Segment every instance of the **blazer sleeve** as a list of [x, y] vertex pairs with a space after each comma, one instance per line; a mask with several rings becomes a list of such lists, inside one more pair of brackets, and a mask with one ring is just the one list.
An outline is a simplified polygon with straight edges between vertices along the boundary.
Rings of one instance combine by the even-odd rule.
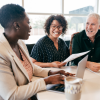
[[[38, 79], [35, 81], [33, 81], [29, 83], [24, 85], [18, 86], [13, 74], [13, 72], [11, 68], [11, 62], [6, 57], [2, 57], [4, 56], [0, 54], [0, 96], [5, 100], [25, 100], [29, 98], [35, 94], [39, 91], [46, 89], [46, 85], [43, 78]], [[40, 69], [36, 70], [37, 72], [35, 72], [35, 74], [39, 72], [38, 71]]]

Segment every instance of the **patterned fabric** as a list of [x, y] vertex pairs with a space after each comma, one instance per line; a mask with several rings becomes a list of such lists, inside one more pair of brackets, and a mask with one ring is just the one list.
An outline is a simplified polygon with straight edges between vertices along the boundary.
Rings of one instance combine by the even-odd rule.
[[69, 55], [69, 51], [67, 46], [65, 42], [60, 38], [59, 37], [58, 44], [58, 51], [54, 45], [54, 43], [47, 35], [43, 37], [42, 37], [34, 46], [31, 53], [31, 57], [38, 61], [39, 62], [47, 62], [60, 61], [60, 62], [65, 60]]
[[28, 74], [30, 81], [31, 81], [33, 73], [33, 70], [31, 65], [27, 59], [26, 58], [21, 49], [19, 48], [23, 61], [20, 59], [21, 62], [23, 66], [26, 70]]

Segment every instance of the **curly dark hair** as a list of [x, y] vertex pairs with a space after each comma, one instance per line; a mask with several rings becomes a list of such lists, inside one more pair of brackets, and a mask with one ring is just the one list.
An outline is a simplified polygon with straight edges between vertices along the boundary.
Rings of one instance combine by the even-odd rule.
[[3, 6], [2, 6], [0, 10], [0, 22], [3, 28], [7, 28], [10, 27], [11, 24], [15, 21], [19, 21], [24, 19], [25, 17], [25, 13], [24, 15], [25, 9], [19, 5], [15, 4], [7, 4]]
[[49, 36], [50, 32], [50, 26], [53, 21], [53, 20], [57, 20], [61, 25], [63, 27], [62, 34], [63, 36], [66, 32], [68, 27], [68, 25], [67, 21], [64, 16], [60, 15], [51, 15], [46, 21], [44, 25], [45, 34], [46, 32]]

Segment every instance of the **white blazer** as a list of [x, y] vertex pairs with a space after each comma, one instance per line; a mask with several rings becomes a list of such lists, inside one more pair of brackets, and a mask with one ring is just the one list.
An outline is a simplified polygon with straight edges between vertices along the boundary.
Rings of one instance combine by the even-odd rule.
[[[0, 39], [0, 100], [26, 100], [31, 97], [39, 91], [46, 89], [46, 85], [43, 78], [41, 78], [37, 80], [30, 82], [28, 75], [25, 69], [21, 63], [19, 59], [16, 55], [14, 51], [12, 49], [7, 40], [3, 34], [1, 34]], [[29, 61], [33, 68], [33, 76], [45, 77], [48, 76], [48, 70], [47, 70], [36, 65], [31, 62], [29, 54], [26, 46], [23, 41], [19, 40], [18, 43], [19, 46], [22, 50], [25, 55]]]

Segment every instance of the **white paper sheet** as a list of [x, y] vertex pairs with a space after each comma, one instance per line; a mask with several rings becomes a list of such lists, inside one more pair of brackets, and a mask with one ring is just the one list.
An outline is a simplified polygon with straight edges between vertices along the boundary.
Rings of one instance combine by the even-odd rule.
[[89, 51], [90, 53], [90, 50], [85, 52], [74, 54], [70, 55], [68, 58], [63, 61], [64, 62], [68, 62], [75, 59], [88, 53]]

